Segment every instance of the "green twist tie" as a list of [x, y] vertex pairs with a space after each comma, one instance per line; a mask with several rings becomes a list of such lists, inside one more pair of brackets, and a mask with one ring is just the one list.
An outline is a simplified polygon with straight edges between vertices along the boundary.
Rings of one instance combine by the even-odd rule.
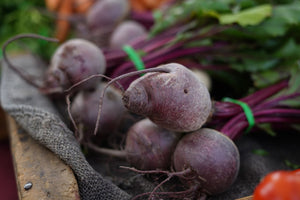
[[133, 62], [135, 66], [138, 71], [141, 70], [145, 69], [145, 66], [140, 56], [132, 47], [128, 45], [124, 45], [123, 47], [123, 51], [125, 51], [129, 57], [132, 62]]
[[252, 111], [248, 104], [244, 102], [234, 99], [227, 97], [223, 98], [224, 103], [225, 102], [229, 102], [234, 103], [238, 105], [242, 108], [244, 112], [249, 125], [248, 126], [247, 131], [246, 129], [246, 133], [247, 133], [252, 129], [255, 124], [255, 119]]

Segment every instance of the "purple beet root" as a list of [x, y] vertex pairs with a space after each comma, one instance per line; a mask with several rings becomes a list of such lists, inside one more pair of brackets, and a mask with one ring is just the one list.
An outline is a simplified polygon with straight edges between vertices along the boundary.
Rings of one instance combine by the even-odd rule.
[[129, 4], [127, 0], [100, 0], [102, 1], [97, 1], [88, 11], [86, 17], [87, 24], [89, 29], [93, 32], [100, 32], [104, 33], [112, 31], [113, 28], [119, 23], [128, 15], [129, 11]]
[[[61, 90], [67, 89], [76, 83], [92, 75], [97, 74], [104, 74], [106, 70], [106, 62], [103, 54], [101, 50], [97, 46], [90, 42], [86, 40], [80, 39], [71, 39], [60, 45], [53, 55], [51, 59], [50, 66], [45, 76], [45, 84], [49, 89], [61, 88]], [[99, 79], [95, 79], [85, 82], [80, 88], [91, 88], [95, 86], [99, 81]]]
[[110, 48], [115, 49], [123, 49], [121, 48], [125, 45], [127, 45], [132, 41], [140, 37], [145, 36], [146, 36], [147, 33], [145, 28], [140, 24], [134, 21], [127, 20], [129, 21], [125, 21], [118, 25], [114, 31], [113, 32], [110, 39]]
[[106, 84], [104, 83], [100, 83], [95, 91], [82, 91], [77, 94], [74, 98], [73, 102], [71, 106], [71, 114], [77, 124], [83, 125], [84, 134], [84, 138], [87, 139], [93, 138], [94, 142], [100, 144], [109, 134], [113, 134], [116, 130], [125, 114], [126, 110], [122, 103], [120, 90], [119, 91], [113, 87], [109, 87], [106, 92], [104, 98], [104, 102], [101, 113], [102, 117], [99, 123], [99, 127], [96, 137], [93, 133], [97, 118], [98, 114], [99, 100], [102, 94], [103, 89]]
[[182, 182], [190, 186], [199, 185], [202, 191], [199, 191], [209, 195], [213, 195], [221, 193], [228, 189], [232, 185], [236, 178], [239, 170], [240, 162], [239, 152], [236, 146], [229, 137], [213, 129], [205, 128], [201, 129], [186, 135], [180, 140], [173, 154], [173, 163], [175, 171], [183, 171], [187, 169], [191, 169], [191, 173], [187, 174], [186, 177], [194, 177], [189, 180], [182, 179]]
[[137, 114], [144, 115], [159, 126], [177, 132], [189, 132], [199, 129], [207, 120], [211, 112], [212, 105], [209, 92], [205, 85], [188, 69], [182, 65], [174, 63], [158, 66], [156, 69], [165, 69], [169, 73], [156, 72], [148, 73], [132, 82], [129, 87], [125, 92], [123, 96], [123, 100], [125, 107], [132, 112]]
[[179, 134], [167, 130], [159, 127], [148, 119], [147, 118], [134, 124], [129, 130], [127, 134], [125, 150], [127, 157], [127, 159], [131, 166], [133, 166], [141, 170], [169, 169], [171, 164], [171, 157], [177, 143], [179, 139]]

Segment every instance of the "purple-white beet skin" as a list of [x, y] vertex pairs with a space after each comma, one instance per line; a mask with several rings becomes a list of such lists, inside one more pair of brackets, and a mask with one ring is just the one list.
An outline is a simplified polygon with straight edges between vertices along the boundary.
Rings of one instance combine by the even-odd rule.
[[213, 195], [221, 193], [228, 189], [233, 183], [237, 177], [240, 165], [240, 157], [238, 149], [230, 138], [216, 130], [207, 128], [203, 128], [201, 129], [186, 135], [181, 139], [177, 145], [173, 155], [173, 163], [175, 171], [182, 171], [188, 168], [192, 169], [192, 174], [188, 174], [195, 177], [189, 182], [183, 178], [183, 183], [190, 185], [200, 184], [203, 191], [209, 195]]
[[[54, 88], [68, 89], [70, 87], [74, 84], [92, 75], [97, 74], [104, 74], [106, 70], [106, 62], [102, 50], [92, 43], [86, 40], [77, 38], [75, 39], [71, 39], [60, 45], [53, 55], [51, 59], [50, 66], [46, 73], [45, 78], [47, 87]], [[96, 78], [88, 81], [83, 84], [81, 88], [88, 88], [92, 87], [99, 82], [100, 78]]]
[[116, 26], [118, 24], [123, 20], [124, 20], [129, 13], [130, 7], [128, 0], [102, 0], [100, 1], [96, 1], [94, 5], [88, 10], [86, 17], [87, 24], [90, 31], [95, 32], [106, 33], [112, 31]]
[[[106, 91], [104, 98], [101, 112], [101, 116], [99, 124], [100, 125], [96, 136], [94, 138], [93, 132], [95, 127], [96, 121], [98, 114], [99, 100], [102, 94], [103, 89], [106, 84], [104, 83], [100, 83], [95, 91], [82, 91], [77, 94], [76, 95], [71, 105], [71, 112], [72, 116], [77, 124], [83, 124], [84, 130], [85, 138], [92, 138], [99, 141], [104, 140], [106, 136], [115, 132], [119, 125], [126, 111], [121, 99], [121, 92], [117, 89], [112, 86], [109, 87]], [[97, 143], [102, 143], [100, 142], [94, 141]]]
[[127, 157], [127, 159], [131, 166], [133, 166], [138, 169], [143, 170], [169, 169], [171, 165], [171, 158], [174, 150], [179, 139], [179, 134], [159, 127], [147, 118], [137, 122], [129, 129], [127, 133], [125, 150]]
[[156, 67], [168, 70], [170, 71], [166, 73], [158, 72], [148, 73], [132, 82], [129, 87], [125, 92], [123, 96], [123, 101], [126, 108], [134, 113], [146, 116], [159, 126], [177, 132], [188, 132], [196, 130], [202, 127], [202, 126], [207, 120], [211, 112], [212, 106], [209, 92], [205, 85], [197, 78], [191, 70], [180, 64], [173, 63], [163, 65]]
[[111, 36], [110, 41], [110, 48], [115, 49], [123, 49], [121, 48], [125, 45], [127, 45], [132, 41], [140, 37], [146, 36], [147, 35], [147, 31], [146, 30], [142, 25], [137, 22], [130, 20], [128, 20], [121, 23], [116, 27]]

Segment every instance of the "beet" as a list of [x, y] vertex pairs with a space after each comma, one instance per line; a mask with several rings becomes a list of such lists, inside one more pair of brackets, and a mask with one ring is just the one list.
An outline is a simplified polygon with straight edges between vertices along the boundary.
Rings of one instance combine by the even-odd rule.
[[111, 36], [110, 41], [110, 48], [115, 49], [122, 49], [123, 46], [128, 44], [132, 41], [140, 37], [148, 35], [147, 34], [146, 29], [140, 24], [137, 22], [130, 20], [128, 20], [121, 23], [116, 27]]
[[127, 133], [125, 150], [127, 156], [127, 160], [130, 164], [130, 165], [142, 170], [167, 169], [169, 169], [171, 165], [171, 156], [179, 139], [179, 134], [159, 127], [148, 119], [146, 118], [136, 123], [131, 127]]
[[92, 138], [97, 143], [102, 143], [101, 140], [103, 140], [109, 135], [114, 133], [118, 127], [126, 111], [122, 103], [120, 91], [113, 87], [108, 88], [105, 94], [104, 99], [104, 103], [102, 107], [102, 117], [99, 123], [99, 128], [96, 136], [94, 136], [93, 132], [98, 114], [99, 100], [102, 94], [103, 89], [106, 84], [101, 82], [95, 90], [91, 91], [82, 91], [77, 94], [76, 95], [71, 106], [71, 114], [76, 124], [80, 124], [83, 125], [84, 131], [84, 138], [88, 139]]
[[[103, 54], [101, 50], [97, 46], [90, 42], [86, 40], [80, 39], [71, 39], [60, 45], [53, 55], [51, 59], [50, 65], [45, 75], [45, 84], [47, 88], [58, 88], [67, 89], [76, 83], [92, 75], [97, 74], [104, 74], [106, 70], [106, 62]], [[90, 88], [95, 86], [99, 81], [99, 79], [94, 79], [88, 81], [83, 84], [81, 88]]]
[[95, 32], [99, 32], [104, 33], [112, 31], [116, 26], [119, 23], [129, 14], [129, 4], [127, 0], [103, 0], [99, 1], [96, 1], [94, 5], [88, 10], [86, 17], [87, 25], [90, 31]]
[[148, 73], [132, 82], [128, 88], [124, 93], [123, 100], [125, 107], [132, 112], [138, 114], [143, 115], [147, 117], [159, 126], [177, 132], [189, 132], [199, 129], [205, 123], [211, 112], [212, 105], [209, 92], [205, 85], [194, 75], [194, 73], [182, 65], [175, 63], [171, 63], [156, 67], [157, 70], [164, 69], [169, 73], [154, 72]]
[[225, 191], [233, 184], [238, 174], [240, 163], [240, 159], [239, 152], [236, 146], [229, 137], [213, 129], [205, 128], [201, 129], [186, 135], [181, 139], [177, 145], [173, 155], [173, 163], [175, 171], [183, 171], [187, 169], [191, 169], [191, 172], [185, 177], [192, 177], [190, 180], [182, 179], [182, 182], [187, 185], [200, 185], [201, 191], [209, 195], [214, 195]]

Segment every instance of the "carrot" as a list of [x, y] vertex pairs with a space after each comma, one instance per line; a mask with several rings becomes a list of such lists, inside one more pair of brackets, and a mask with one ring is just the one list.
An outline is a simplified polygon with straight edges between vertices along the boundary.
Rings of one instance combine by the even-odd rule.
[[151, 10], [160, 6], [161, 2], [160, 0], [143, 0], [144, 5], [149, 9]]
[[60, 0], [45, 0], [45, 2], [47, 9], [51, 10], [49, 11], [53, 11], [57, 10], [60, 5], [62, 1]]
[[140, 12], [143, 11], [151, 11], [160, 7], [165, 3], [171, 0], [131, 0], [130, 2], [133, 10], [136, 11]]
[[74, 1], [73, 5], [76, 13], [82, 13], [80, 14], [86, 13], [91, 6], [92, 6], [95, 1], [96, 0], [74, 0]]
[[132, 9], [135, 11], [139, 12], [143, 12], [147, 10], [147, 9], [143, 3], [142, 1], [138, 0], [130, 0], [130, 4]]
[[56, 30], [55, 37], [61, 42], [62, 42], [67, 38], [69, 31], [70, 27], [70, 23], [69, 22], [66, 18], [72, 14], [73, 10], [73, 0], [63, 0], [58, 10], [58, 19], [56, 23]]

